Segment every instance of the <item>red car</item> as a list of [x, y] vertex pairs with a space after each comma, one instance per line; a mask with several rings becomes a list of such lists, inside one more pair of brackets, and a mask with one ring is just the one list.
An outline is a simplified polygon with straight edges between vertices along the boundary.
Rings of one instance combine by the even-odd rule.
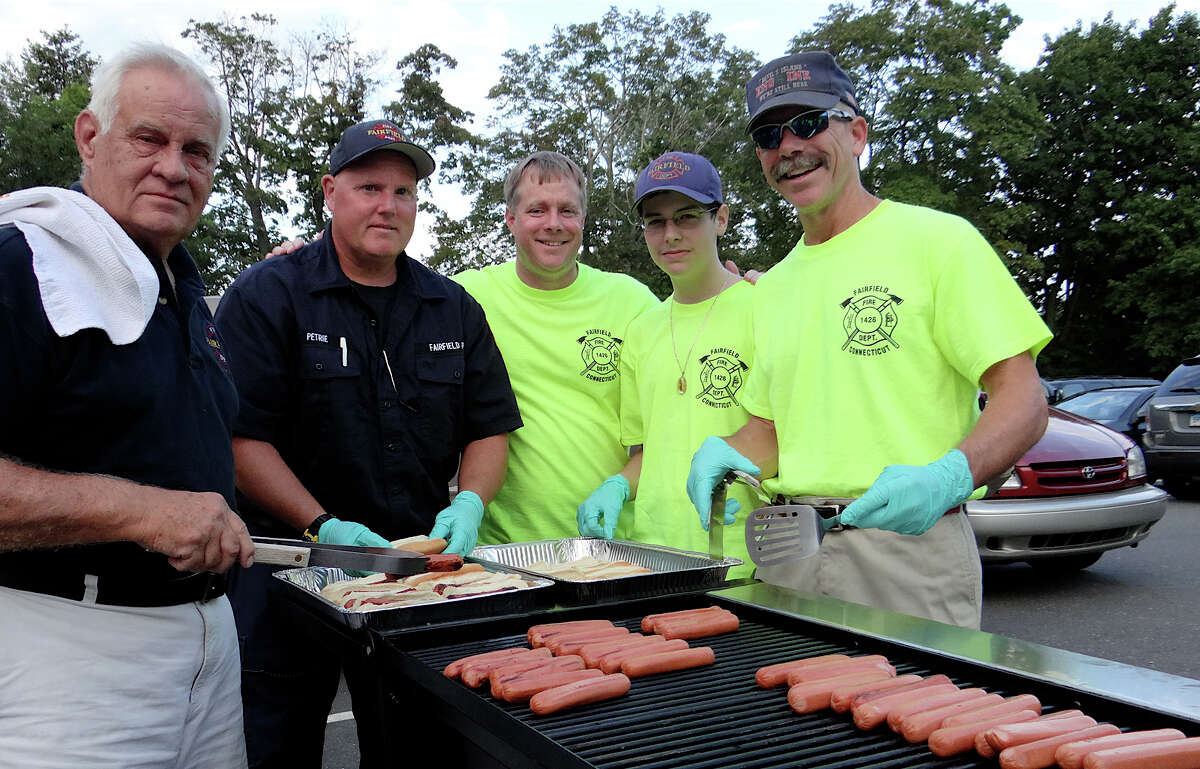
[[1052, 407], [1045, 436], [1019, 460], [1012, 475], [992, 496], [967, 503], [967, 509], [976, 537], [981, 559], [986, 564], [1024, 561], [1037, 568], [1072, 571], [1093, 565], [1107, 549], [1136, 545], [1165, 513], [1168, 494], [1148, 484], [1145, 459], [1140, 448], [1129, 438], [1088, 419]]

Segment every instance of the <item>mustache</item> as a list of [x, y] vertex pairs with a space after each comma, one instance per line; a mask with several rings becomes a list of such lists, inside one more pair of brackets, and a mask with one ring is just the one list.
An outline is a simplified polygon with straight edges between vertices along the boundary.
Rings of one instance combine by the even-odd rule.
[[774, 180], [778, 181], [795, 172], [811, 170], [820, 164], [820, 159], [816, 157], [807, 157], [802, 154], [793, 154], [778, 159], [771, 167], [771, 173]]

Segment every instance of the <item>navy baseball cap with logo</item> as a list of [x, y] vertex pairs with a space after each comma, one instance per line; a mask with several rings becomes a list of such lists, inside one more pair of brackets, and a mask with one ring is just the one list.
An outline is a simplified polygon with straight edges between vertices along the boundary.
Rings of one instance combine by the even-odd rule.
[[635, 188], [635, 210], [648, 195], [663, 191], [675, 191], [704, 204], [723, 203], [722, 184], [717, 171], [710, 161], [700, 155], [682, 152], [668, 152], [655, 159], [640, 173]]
[[353, 162], [377, 150], [391, 150], [403, 154], [413, 162], [418, 180], [430, 176], [435, 168], [435, 163], [431, 155], [423, 148], [405, 138], [399, 128], [391, 121], [379, 119], [365, 121], [351, 126], [345, 130], [329, 157], [330, 174], [335, 176]]
[[858, 113], [858, 106], [852, 82], [829, 53], [821, 51], [794, 54], [778, 58], [768, 63], [751, 77], [746, 86], [746, 100], [749, 117], [747, 131], [751, 130], [759, 117], [768, 111], [781, 106], [810, 107], [823, 110], [833, 108], [840, 102], [850, 106]]

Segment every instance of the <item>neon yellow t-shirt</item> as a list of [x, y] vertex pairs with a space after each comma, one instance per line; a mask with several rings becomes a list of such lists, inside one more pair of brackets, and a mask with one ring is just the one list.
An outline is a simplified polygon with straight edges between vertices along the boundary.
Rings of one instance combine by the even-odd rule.
[[884, 200], [868, 215], [827, 242], [812, 247], [800, 243], [758, 282], [753, 315], [756, 367], [744, 400], [748, 412], [774, 421], [779, 443], [779, 477], [763, 484], [769, 491], [793, 495], [860, 496], [888, 464], [925, 464], [937, 459], [967, 436], [978, 418], [977, 392], [982, 374], [994, 363], [1029, 350], [1035, 357], [1052, 335], [987, 242], [970, 223], [958, 217], [924, 208]]
[[[620, 471], [629, 459], [619, 437], [619, 360], [630, 320], [659, 303], [650, 290], [630, 276], [603, 272], [581, 264], [576, 281], [563, 289], [548, 291], [531, 288], [520, 281], [512, 262], [465, 272], [453, 277], [481, 304], [506, 364], [524, 425], [509, 436], [509, 455], [505, 483], [488, 507], [479, 532], [479, 544], [494, 544], [578, 536], [576, 508], [606, 478]], [[616, 534], [628, 537], [624, 526]]]
[[[677, 304], [672, 298], [637, 318], [630, 327], [621, 358], [621, 441], [628, 446], [643, 444], [644, 457], [632, 519], [631, 539], [693, 551], [708, 552], [708, 533], [703, 530], [685, 489], [692, 455], [707, 435], [731, 435], [749, 418], [740, 401], [752, 366], [751, 302], [754, 288], [742, 280], [712, 299], [694, 304]], [[728, 492], [742, 504], [736, 523], [724, 531], [724, 554], [742, 559], [745, 565], [731, 569], [728, 578], [750, 576], [754, 568], [744, 543], [744, 515], [759, 505], [750, 490], [737, 483]], [[681, 396], [677, 390], [680, 373], [675, 354], [684, 361], [687, 389]], [[672, 315], [674, 321], [674, 353], [671, 338]]]

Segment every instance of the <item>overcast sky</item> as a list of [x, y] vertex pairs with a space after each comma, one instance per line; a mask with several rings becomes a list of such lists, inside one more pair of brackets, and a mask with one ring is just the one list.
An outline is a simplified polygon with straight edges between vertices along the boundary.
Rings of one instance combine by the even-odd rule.
[[[92, 0], [0, 0], [4, 23], [0, 27], [0, 58], [17, 57], [30, 39], [41, 40], [41, 30], [52, 31], [68, 25], [92, 54], [106, 58], [134, 40], [155, 40], [197, 53], [191, 41], [179, 38], [190, 17], [205, 21], [257, 12], [270, 13], [278, 19], [282, 39], [288, 32], [311, 33], [324, 24], [346, 31], [366, 49], [383, 52], [379, 75], [388, 76], [397, 60], [423, 43], [432, 42], [459, 61], [458, 69], [442, 77], [448, 100], [482, 116], [487, 114], [486, 92], [495, 82], [505, 50], [547, 42], [554, 26], [598, 20], [609, 7], [646, 10], [661, 7], [669, 16], [700, 9], [712, 15], [709, 32], [723, 32], [733, 45], [754, 51], [763, 62], [784, 53], [792, 36], [808, 29], [827, 12], [829, 2], [737, 0], [645, 3], [597, 2], [590, 0], [421, 0], [415, 3], [392, 0], [359, 0], [350, 4], [296, 0], [212, 0], [189, 3], [140, 2], [136, 1], [96, 3]], [[1081, 21], [1087, 26], [1110, 13], [1121, 23], [1136, 22], [1140, 29], [1166, 2], [1141, 0], [1010, 0], [1008, 4], [1024, 21], [1003, 49], [1006, 60], [1020, 71], [1035, 66], [1046, 36], [1054, 37]], [[409, 250], [415, 256], [423, 256], [429, 247], [427, 237], [420, 237]], [[1200, 11], [1200, 0], [1179, 0], [1178, 11]], [[391, 101], [390, 92], [384, 92], [379, 103]]]

